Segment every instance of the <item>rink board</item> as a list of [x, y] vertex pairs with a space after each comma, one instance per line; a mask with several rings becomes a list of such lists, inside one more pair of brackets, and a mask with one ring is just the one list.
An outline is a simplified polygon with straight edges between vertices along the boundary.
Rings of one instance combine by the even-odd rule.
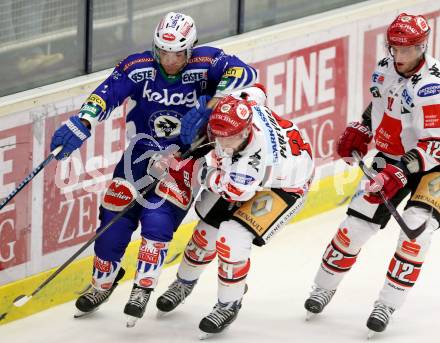
[[[390, 0], [386, 1], [369, 1], [353, 6], [255, 31], [213, 43], [226, 51], [237, 55], [258, 69], [260, 81], [266, 85], [268, 92], [268, 106], [284, 117], [293, 119], [312, 144], [317, 166], [314, 188], [304, 209], [298, 216], [297, 220], [331, 209], [347, 201], [356, 182], [353, 174], [339, 178], [342, 171], [347, 170], [337, 159], [335, 148], [337, 138], [348, 122], [357, 119], [368, 101], [368, 85], [375, 62], [384, 55], [383, 49], [385, 25], [401, 11], [425, 14], [433, 30], [429, 42], [429, 52], [438, 58], [440, 54], [440, 7], [434, 1]], [[17, 295], [30, 293], [58, 266], [66, 260], [93, 236], [98, 223], [98, 209], [100, 200], [114, 168], [126, 146], [124, 119], [130, 108], [130, 101], [113, 111], [110, 119], [97, 126], [90, 139], [66, 161], [50, 164], [0, 212], [0, 313], [4, 312]], [[5, 197], [47, 156], [49, 141], [54, 129], [70, 116], [76, 113], [88, 95], [112, 70], [107, 70], [0, 99], [0, 198]], [[77, 262], [22, 308], [12, 310], [7, 320], [17, 319], [76, 297], [75, 292], [81, 290], [89, 281], [92, 251], [89, 247]], [[176, 236], [169, 256], [178, 256], [191, 232], [195, 216], [192, 211]], [[130, 247], [126, 261], [128, 278], [132, 276], [138, 242], [134, 241]]]

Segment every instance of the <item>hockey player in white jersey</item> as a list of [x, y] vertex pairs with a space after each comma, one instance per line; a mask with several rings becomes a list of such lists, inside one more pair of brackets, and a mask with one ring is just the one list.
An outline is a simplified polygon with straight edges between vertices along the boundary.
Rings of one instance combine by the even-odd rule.
[[338, 141], [338, 154], [350, 163], [353, 150], [364, 156], [373, 137], [378, 154], [375, 158], [376, 169], [381, 172], [368, 184], [365, 190], [360, 187], [351, 201], [345, 218], [324, 253], [311, 295], [305, 302], [305, 308], [310, 313], [320, 313], [332, 298], [340, 282], [354, 264], [362, 247], [370, 237], [386, 226], [390, 216], [377, 192], [381, 188], [386, 197], [396, 206], [409, 194], [411, 195], [402, 216], [409, 229], [415, 230], [425, 223], [425, 231], [412, 241], [401, 231], [394, 256], [390, 262], [385, 281], [367, 323], [371, 333], [384, 331], [393, 312], [401, 307], [408, 293], [417, 280], [428, 249], [430, 245], [432, 233], [439, 225], [440, 139], [440, 62], [426, 53], [428, 36], [431, 29], [423, 16], [401, 13], [387, 29], [387, 42], [390, 56], [380, 61], [372, 76], [371, 94], [372, 101], [363, 114], [361, 123], [350, 123]]
[[195, 208], [200, 219], [184, 252], [184, 257], [178, 269], [177, 278], [157, 301], [157, 306], [161, 314], [174, 310], [192, 291], [206, 265], [218, 255], [218, 300], [212, 312], [201, 320], [199, 327], [202, 331], [201, 339], [220, 332], [236, 318], [241, 305], [246, 286], [246, 277], [250, 268], [250, 255], [252, 244], [259, 246], [265, 245], [302, 208], [313, 173], [313, 162], [310, 144], [304, 141], [297, 127], [290, 121], [282, 119], [265, 106], [256, 105], [265, 101], [265, 96], [260, 89], [253, 87], [242, 92], [244, 99], [231, 95], [224, 98], [216, 105], [209, 120], [207, 130], [211, 141], [215, 142], [215, 148], [206, 158], [206, 166], [202, 170], [203, 190]]

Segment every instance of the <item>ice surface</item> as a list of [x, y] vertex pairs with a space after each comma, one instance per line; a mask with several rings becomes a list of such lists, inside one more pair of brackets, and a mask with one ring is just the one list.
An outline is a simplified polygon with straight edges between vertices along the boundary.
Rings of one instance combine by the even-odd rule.
[[[264, 248], [254, 247], [251, 260], [251, 269], [248, 279], [249, 290], [244, 299], [242, 309], [237, 319], [226, 332], [218, 336], [209, 338], [207, 342], [326, 342], [366, 342], [368, 331], [365, 324], [379, 291], [383, 284], [387, 266], [396, 246], [398, 230], [396, 223], [391, 219], [388, 228], [380, 232], [365, 245], [356, 264], [340, 286], [332, 301], [323, 313], [306, 323], [303, 304], [308, 294], [322, 255], [337, 226], [344, 216], [345, 206], [287, 227]], [[158, 287], [151, 297], [145, 316], [131, 329], [126, 328], [126, 318], [122, 311], [131, 289], [131, 282], [125, 282], [118, 287], [108, 302], [97, 312], [85, 318], [73, 319], [75, 310], [73, 301], [24, 319], [0, 326], [0, 342], [16, 343], [61, 343], [80, 342], [103, 343], [122, 342], [126, 343], [139, 342], [198, 342], [198, 324], [202, 317], [210, 312], [216, 301], [216, 267], [214, 262], [206, 271], [193, 292], [183, 305], [163, 318], [156, 318], [155, 300], [175, 278], [176, 266], [164, 270]], [[411, 292], [405, 305], [393, 315], [394, 319], [383, 334], [377, 334], [370, 342], [404, 343], [409, 342], [438, 342], [438, 331], [440, 307], [440, 257], [439, 232], [437, 232], [418, 282]], [[50, 286], [40, 293], [50, 292]]]

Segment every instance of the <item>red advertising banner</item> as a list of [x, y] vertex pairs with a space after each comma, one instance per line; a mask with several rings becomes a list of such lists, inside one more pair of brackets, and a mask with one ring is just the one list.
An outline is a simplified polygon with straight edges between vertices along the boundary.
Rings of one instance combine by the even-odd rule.
[[[125, 144], [125, 115], [116, 117], [98, 125], [94, 133], [84, 144], [79, 151], [73, 153], [71, 157], [65, 161], [50, 164], [45, 172], [43, 211], [43, 255], [87, 241], [93, 235], [98, 224], [99, 205], [107, 184], [111, 177], [114, 167], [121, 157]], [[46, 119], [46, 136], [49, 140], [55, 129], [77, 111]]]
[[[32, 225], [31, 226], [32, 203], [31, 199], [32, 195], [32, 186], [30, 183], [26, 188], [20, 192], [0, 211], [0, 271], [29, 261], [30, 255]], [[6, 197], [9, 193], [15, 189], [18, 185], [33, 169], [32, 160], [33, 133], [31, 123], [0, 131], [0, 198]]]
[[294, 118], [297, 124], [308, 137], [314, 148], [314, 157], [318, 158], [317, 165], [321, 164], [320, 161], [335, 158], [335, 141], [338, 136], [345, 129], [347, 118], [347, 100], [348, 50], [348, 36], [337, 39], [295, 51], [253, 64], [259, 70], [260, 82], [268, 86], [269, 94], [268, 105], [284, 118]]

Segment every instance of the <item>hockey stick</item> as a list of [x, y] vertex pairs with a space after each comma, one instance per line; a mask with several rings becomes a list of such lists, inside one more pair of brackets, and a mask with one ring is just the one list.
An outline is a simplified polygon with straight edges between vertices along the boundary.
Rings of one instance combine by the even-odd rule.
[[[30, 299], [38, 293], [58, 275], [80, 255], [84, 251], [126, 213], [136, 204], [137, 200], [145, 195], [155, 187], [161, 180], [154, 179], [154, 181], [145, 188], [139, 195], [139, 196], [130, 203], [120, 212], [114, 217], [97, 233], [66, 261], [59, 267], [28, 296], [23, 294], [16, 297], [11, 305], [18, 307], [25, 305]], [[190, 149], [180, 156], [184, 159], [189, 156], [197, 149], [211, 144], [212, 143], [200, 144], [206, 139], [206, 135], [201, 137], [192, 144]], [[9, 311], [8, 311], [0, 315], [0, 321], [5, 318]]]
[[13, 199], [15, 195], [23, 189], [41, 170], [45, 168], [48, 164], [55, 156], [59, 154], [63, 147], [59, 146], [53, 150], [47, 157], [44, 161], [37, 166], [9, 195], [1, 201], [0, 206], [0, 210], [4, 207], [5, 207], [8, 202]]
[[[388, 210], [395, 219], [399, 225], [402, 230], [406, 235], [410, 239], [415, 239], [425, 230], [426, 226], [426, 221], [421, 226], [414, 230], [411, 230], [406, 224], [401, 216], [398, 212], [394, 205], [385, 197], [385, 196], [381, 189], [378, 193], [380, 197], [383, 201]], [[352, 154], [353, 157], [359, 165], [365, 176], [371, 181], [374, 177], [373, 170], [367, 167], [360, 156], [357, 151], [353, 151]]]

